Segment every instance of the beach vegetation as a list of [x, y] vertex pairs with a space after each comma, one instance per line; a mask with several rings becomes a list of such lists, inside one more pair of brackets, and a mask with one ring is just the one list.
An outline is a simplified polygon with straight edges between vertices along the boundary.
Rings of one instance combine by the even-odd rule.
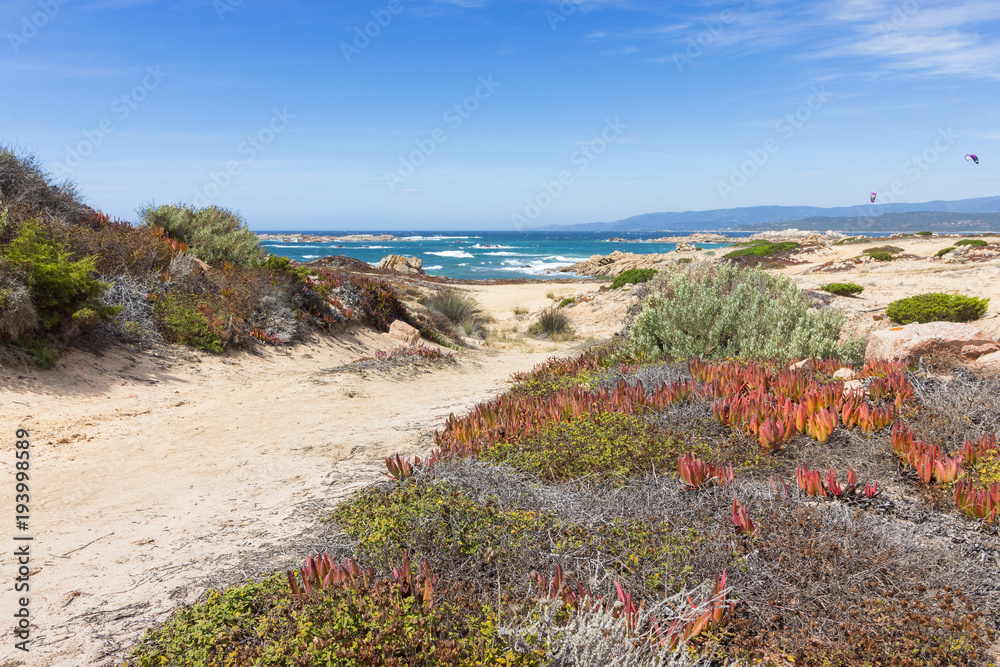
[[879, 261], [891, 261], [895, 258], [893, 253], [888, 251], [880, 250], [872, 250], [862, 254], [874, 260]]
[[956, 246], [960, 247], [965, 246], [975, 248], [984, 247], [988, 245], [988, 243], [981, 239], [963, 239], [956, 242]]
[[483, 311], [475, 297], [471, 294], [462, 290], [445, 288], [435, 291], [424, 300], [423, 304], [428, 308], [445, 316], [452, 324], [461, 325], [465, 322], [475, 322], [483, 317]]
[[576, 303], [577, 301], [576, 297], [566, 297], [559, 302], [557, 308], [563, 308]]
[[183, 204], [173, 204], [157, 206], [149, 204], [139, 209], [139, 216], [146, 227], [162, 231], [168, 236], [185, 245], [189, 253], [210, 265], [227, 262], [246, 267], [258, 266], [264, 261], [265, 252], [259, 244], [256, 236], [247, 226], [241, 215], [234, 211], [218, 206], [199, 208]]
[[778, 242], [772, 242], [760, 240], [758, 241], [748, 242], [745, 246], [737, 250], [732, 251], [722, 256], [726, 259], [735, 259], [745, 257], [772, 257], [780, 253], [795, 249], [800, 246], [798, 243], [790, 241]]
[[840, 296], [853, 296], [861, 293], [865, 290], [863, 286], [852, 283], [829, 283], [822, 286], [820, 289], [829, 293]]
[[966, 322], [978, 319], [985, 313], [990, 299], [943, 293], [927, 293], [894, 301], [887, 307], [886, 316], [892, 321], [900, 324], [925, 323], [937, 321]]
[[570, 329], [568, 316], [556, 307], [549, 307], [541, 311], [535, 321], [531, 328], [531, 334], [538, 336], [547, 336], [553, 338], [570, 333]]
[[934, 235], [934, 232], [930, 231], [919, 231], [914, 233], [915, 236], [929, 237]]
[[658, 272], [656, 269], [646, 268], [633, 268], [627, 270], [616, 276], [611, 285], [612, 289], [618, 289], [626, 285], [649, 282]]
[[[862, 339], [840, 340], [845, 316], [833, 309], [811, 311], [811, 303], [788, 278], [769, 274], [759, 268], [742, 268], [734, 265], [703, 262], [687, 268], [664, 273], [651, 283], [651, 290], [629, 332], [629, 352], [633, 354], [680, 359], [699, 358], [711, 359], [732, 358], [785, 360], [799, 358], [838, 356], [855, 362], [863, 357], [865, 344]], [[748, 318], [745, 313], [754, 313], [754, 318]]]
[[941, 257], [955, 250], [957, 248], [954, 246], [948, 246], [950, 247], [943, 248], [937, 251], [934, 257]]

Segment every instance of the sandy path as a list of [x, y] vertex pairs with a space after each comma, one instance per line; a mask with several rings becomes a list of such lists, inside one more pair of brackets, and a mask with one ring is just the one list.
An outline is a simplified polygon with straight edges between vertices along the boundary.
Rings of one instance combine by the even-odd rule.
[[[287, 352], [221, 357], [172, 349], [161, 357], [112, 353], [100, 358], [79, 351], [66, 355], [55, 371], [0, 382], [0, 427], [8, 440], [17, 428], [29, 428], [32, 436], [32, 571], [31, 611], [34, 619], [32, 651], [26, 655], [14, 649], [7, 630], [0, 648], [0, 666], [12, 657], [32, 666], [110, 664], [150, 626], [179, 604], [197, 599], [208, 577], [236, 568], [255, 554], [271, 551], [297, 563], [309, 546], [292, 540], [317, 522], [318, 511], [380, 476], [382, 458], [395, 452], [412, 453], [430, 448], [429, 436], [452, 412], [461, 413], [501, 391], [514, 373], [526, 371], [545, 360], [547, 351], [473, 349], [460, 353], [454, 362], [426, 370], [323, 373], [328, 369], [397, 344], [387, 336], [360, 330]], [[5, 568], [2, 618], [13, 618], [13, 565]], [[1, 478], [13, 485], [13, 457], [5, 446]], [[6, 489], [0, 507], [5, 518], [14, 514]]]

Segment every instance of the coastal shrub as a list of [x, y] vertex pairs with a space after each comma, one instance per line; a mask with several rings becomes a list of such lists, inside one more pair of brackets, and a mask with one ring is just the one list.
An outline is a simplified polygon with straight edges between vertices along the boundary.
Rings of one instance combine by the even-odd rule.
[[928, 237], [933, 236], [934, 233], [930, 231], [919, 231], [914, 233], [916, 234], [914, 235], [919, 236]]
[[199, 209], [183, 204], [162, 205], [156, 208], [151, 204], [140, 209], [139, 214], [146, 227], [161, 229], [170, 237], [186, 244], [188, 252], [209, 264], [228, 262], [241, 266], [259, 266], [264, 260], [265, 252], [259, 244], [256, 236], [238, 213], [218, 206], [211, 206]]
[[430, 309], [443, 315], [453, 324], [460, 325], [464, 322], [469, 321], [473, 322], [482, 317], [482, 310], [478, 302], [472, 294], [456, 289], [441, 289], [434, 292], [424, 300], [424, 305]]
[[648, 296], [629, 333], [628, 352], [634, 354], [685, 359], [697, 357], [709, 359], [733, 357], [786, 361], [793, 358], [826, 357], [836, 356], [852, 362], [863, 358], [865, 344], [862, 339], [839, 340], [845, 317], [836, 309], [810, 310], [811, 300], [804, 296], [789, 278], [769, 274], [757, 268], [743, 268], [730, 264], [704, 262], [663, 274], [651, 284], [652, 293]]
[[55, 183], [43, 168], [36, 156], [7, 146], [0, 146], [0, 191], [8, 217], [7, 229], [0, 229], [0, 242], [6, 241], [5, 233], [16, 233], [16, 228], [22, 222], [36, 217], [59, 222], [76, 223], [89, 217], [95, 212], [84, 203], [74, 184], [69, 181]]
[[117, 311], [102, 305], [100, 300], [108, 285], [94, 277], [95, 260], [91, 257], [73, 261], [65, 247], [51, 239], [38, 221], [29, 221], [22, 226], [18, 236], [9, 243], [4, 250], [7, 260], [13, 269], [23, 275], [23, 281], [30, 293], [42, 327], [49, 330], [69, 322], [77, 311], [89, 309], [101, 318], [111, 317]]
[[643, 283], [649, 281], [659, 272], [655, 269], [649, 268], [633, 268], [625, 271], [618, 275], [613, 281], [611, 285], [612, 289], [618, 289], [628, 284]]
[[726, 259], [734, 259], [742, 257], [771, 257], [781, 252], [790, 250], [799, 247], [799, 243], [788, 241], [775, 243], [767, 241], [755, 241], [740, 249], [729, 252], [722, 256]]
[[576, 297], [568, 297], [561, 300], [557, 307], [558, 308], [563, 308], [570, 305], [576, 303]]
[[894, 259], [894, 255], [891, 252], [878, 250], [874, 250], [863, 254], [877, 261], [891, 261]]
[[151, 227], [135, 227], [124, 221], [112, 220], [105, 214], [97, 213], [79, 224], [66, 226], [57, 230], [57, 235], [76, 258], [93, 257], [95, 270], [102, 275], [115, 275], [130, 274], [143, 276], [152, 273], [160, 273], [166, 270], [176, 251], [162, 231]]
[[300, 264], [287, 257], [271, 254], [265, 258], [264, 267], [274, 272], [287, 275], [297, 282], [303, 282], [307, 276], [313, 273], [313, 269]]
[[936, 293], [927, 293], [894, 301], [887, 308], [886, 315], [889, 319], [899, 324], [924, 323], [939, 321], [966, 322], [978, 319], [985, 313], [989, 302], [989, 298], [978, 298], [952, 294]]
[[19, 344], [18, 347], [21, 352], [38, 367], [44, 370], [48, 370], [54, 367], [60, 355], [59, 350], [48, 343], [44, 337], [37, 337], [28, 341]]
[[851, 296], [862, 293], [864, 291], [864, 287], [853, 283], [830, 283], [822, 286], [820, 289], [839, 296]]
[[935, 256], [937, 257], [941, 257], [956, 249], [955, 245], [938, 250]]
[[569, 332], [569, 321], [567, 316], [557, 308], [552, 307], [542, 310], [531, 329], [532, 335], [543, 335], [551, 337], [555, 337]]
[[215, 311], [214, 304], [203, 303], [198, 305], [192, 297], [177, 292], [153, 295], [154, 313], [163, 336], [167, 341], [207, 351], [218, 353], [223, 351], [223, 337], [218, 333], [222, 323], [216, 318], [214, 324], [203, 311]]
[[11, 342], [21, 339], [24, 335], [35, 331], [41, 323], [29, 290], [16, 273], [12, 264], [0, 256], [0, 340]]
[[979, 239], [963, 239], [955, 243], [957, 247], [966, 246], [975, 248], [984, 247], [988, 245], [986, 241]]
[[116, 338], [124, 342], [141, 346], [161, 342], [163, 338], [155, 323], [153, 301], [149, 298], [160, 286], [159, 280], [153, 276], [138, 276], [126, 273], [115, 276], [102, 276], [101, 280], [110, 286], [102, 297], [102, 303], [106, 306], [117, 308], [118, 312], [104, 323]]
[[676, 260], [677, 265], [678, 264], [691, 264], [694, 260], [694, 259], [690, 257], [686, 257], [684, 258], [680, 258]]
[[889, 245], [866, 248], [862, 253], [869, 255], [873, 253], [887, 253], [894, 255], [903, 252], [903, 248]]

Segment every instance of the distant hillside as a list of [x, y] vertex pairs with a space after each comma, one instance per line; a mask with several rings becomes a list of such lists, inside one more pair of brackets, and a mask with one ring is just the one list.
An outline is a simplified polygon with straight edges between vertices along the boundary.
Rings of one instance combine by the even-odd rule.
[[[824, 208], [804, 206], [764, 206], [698, 211], [649, 213], [617, 221], [546, 227], [541, 230], [554, 231], [604, 231], [613, 232], [636, 231], [662, 231], [667, 232], [714, 231], [752, 226], [756, 229], [774, 228], [801, 227], [800, 221], [813, 218], [846, 219], [865, 221], [879, 220], [886, 214], [920, 213], [933, 212], [978, 215], [1000, 213], [1000, 196], [952, 201], [935, 201], [923, 203], [872, 204], [843, 207]], [[886, 228], [881, 231], [903, 231], [896, 228]], [[865, 231], [880, 231], [876, 228], [865, 227]], [[990, 222], [991, 229], [998, 229], [995, 222]], [[950, 224], [953, 220], [949, 219], [941, 224]]]
[[743, 225], [735, 228], [741, 231], [757, 231], [780, 230], [792, 227], [802, 230], [815, 231], [835, 230], [845, 232], [905, 232], [932, 231], [941, 233], [948, 232], [977, 232], [1000, 231], [1000, 213], [982, 213], [976, 214], [929, 211], [920, 211], [905, 213], [889, 213], [878, 216], [835, 217], [815, 216], [786, 223], [764, 223], [752, 225]]

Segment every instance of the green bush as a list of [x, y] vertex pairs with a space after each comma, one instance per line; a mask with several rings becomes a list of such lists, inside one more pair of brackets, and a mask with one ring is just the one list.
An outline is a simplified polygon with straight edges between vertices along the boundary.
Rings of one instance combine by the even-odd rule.
[[628, 284], [643, 283], [649, 281], [659, 272], [655, 269], [647, 268], [633, 268], [625, 271], [616, 277], [612, 283], [612, 289], [618, 289]]
[[939, 321], [964, 322], [976, 320], [984, 314], [990, 299], [940, 293], [930, 293], [897, 300], [888, 306], [886, 314], [889, 319], [899, 324], [920, 323]]
[[23, 343], [19, 345], [20, 350], [41, 369], [46, 370], [53, 368], [59, 357], [59, 350], [50, 346], [43, 338], [39, 337], [29, 342]]
[[281, 273], [289, 276], [297, 282], [303, 282], [307, 276], [313, 273], [313, 270], [297, 263], [287, 257], [271, 254], [266, 257], [263, 265], [265, 268], [277, 273]]
[[875, 250], [864, 253], [864, 255], [868, 256], [877, 261], [891, 261], [894, 259], [894, 255], [890, 252], [886, 251]]
[[926, 237], [933, 236], [933, 232], [929, 231], [920, 231], [915, 233], [916, 236], [924, 236]]
[[110, 276], [126, 274], [142, 276], [152, 273], [160, 274], [167, 269], [175, 253], [170, 241], [161, 230], [148, 227], [134, 227], [126, 222], [111, 219], [105, 214], [96, 214], [80, 224], [70, 225], [56, 230], [58, 237], [76, 257], [93, 257], [96, 271], [101, 275]]
[[627, 351], [641, 355], [666, 356], [679, 359], [737, 357], [764, 360], [838, 356], [850, 362], [863, 360], [864, 341], [859, 339], [838, 342], [845, 317], [833, 308], [810, 312], [811, 300], [804, 296], [790, 279], [782, 276], [773, 276], [757, 268], [743, 268], [730, 264], [701, 263], [660, 276], [652, 285], [652, 292], [647, 298], [630, 331]]
[[733, 259], [743, 257], [771, 257], [778, 253], [799, 247], [798, 243], [789, 241], [776, 243], [765, 241], [757, 241], [747, 247], [727, 253], [723, 257], [727, 259]]
[[148, 205], [138, 212], [146, 226], [161, 229], [170, 237], [187, 245], [187, 251], [209, 264], [228, 262], [241, 266], [259, 266], [264, 260], [265, 252], [258, 242], [256, 235], [248, 228], [241, 215], [227, 209], [215, 206], [199, 209], [181, 204], [156, 206]]
[[563, 308], [569, 305], [576, 303], [576, 297], [568, 297], [561, 300], [557, 307], [559, 308]]
[[840, 296], [852, 296], [860, 293], [864, 291], [864, 287], [853, 283], [829, 283], [821, 287], [822, 290]]
[[223, 339], [213, 328], [207, 316], [188, 305], [186, 295], [169, 293], [154, 295], [154, 316], [166, 341], [218, 353], [223, 351]]
[[940, 250], [934, 255], [937, 257], [941, 257], [952, 251], [956, 249], [955, 245], [950, 247], [947, 247]]
[[21, 227], [19, 235], [7, 245], [4, 251], [8, 262], [24, 276], [24, 282], [30, 293], [42, 327], [50, 330], [69, 321], [81, 309], [90, 309], [100, 317], [111, 317], [117, 310], [102, 305], [100, 299], [109, 286], [92, 275], [96, 264], [92, 257], [71, 261], [69, 252], [61, 245], [51, 239], [37, 221], [29, 221]]
[[981, 247], [987, 246], [989, 244], [985, 241], [980, 239], [964, 239], [957, 242], [955, 246], [967, 246], [976, 248]]
[[678, 264], [690, 264], [694, 261], [693, 258], [687, 257], [683, 258], [680, 258], [676, 260], [677, 265]]
[[883, 253], [888, 253], [894, 255], [903, 252], [904, 249], [896, 246], [886, 245], [884, 246], [880, 246], [868, 248], [863, 251], [862, 254]]

